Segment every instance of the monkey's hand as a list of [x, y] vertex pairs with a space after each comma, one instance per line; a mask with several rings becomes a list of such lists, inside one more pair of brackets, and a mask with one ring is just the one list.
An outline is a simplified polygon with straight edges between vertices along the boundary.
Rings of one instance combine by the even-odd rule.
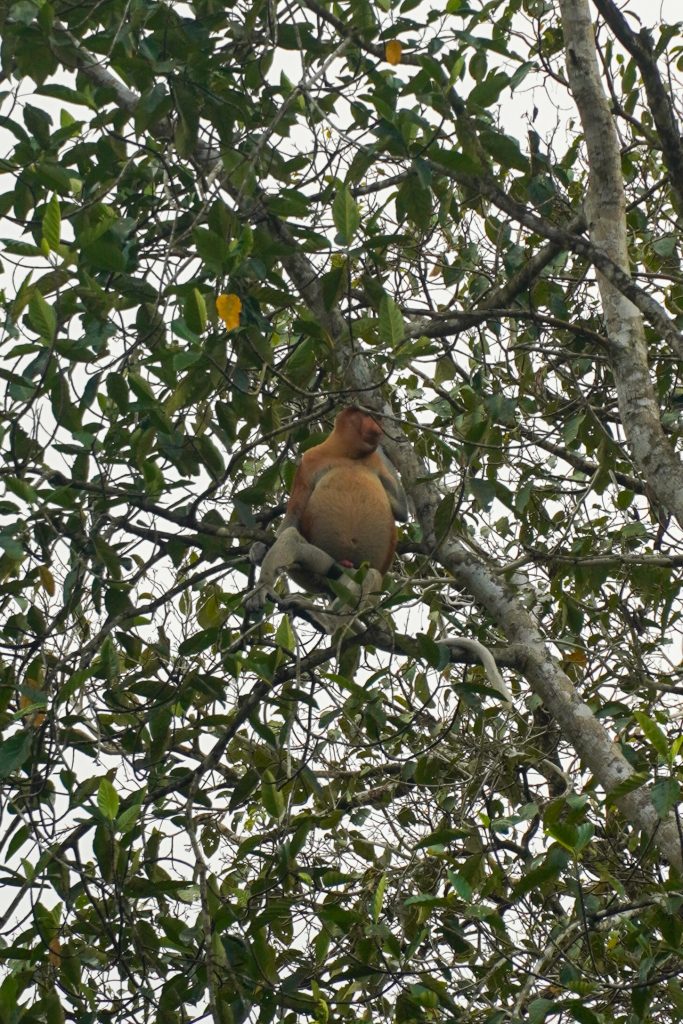
[[[269, 596], [273, 596], [272, 588], [274, 583], [274, 576], [269, 579], [270, 574], [266, 573], [266, 580], [262, 569], [258, 583], [253, 589], [244, 596], [243, 603], [245, 609], [248, 613], [257, 612], [262, 610]], [[249, 560], [256, 566], [261, 565], [267, 557], [268, 548], [261, 542], [256, 542], [250, 547]]]

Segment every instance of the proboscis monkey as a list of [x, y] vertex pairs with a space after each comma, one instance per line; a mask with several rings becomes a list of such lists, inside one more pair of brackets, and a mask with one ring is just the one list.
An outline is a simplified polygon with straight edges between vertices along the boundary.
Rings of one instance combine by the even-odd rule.
[[258, 585], [245, 599], [245, 607], [250, 610], [261, 609], [279, 573], [286, 569], [306, 590], [325, 590], [325, 579], [339, 579], [344, 568], [354, 569], [366, 561], [375, 572], [369, 589], [378, 591], [381, 577], [391, 563], [396, 547], [396, 520], [406, 521], [408, 513], [406, 497], [396, 472], [379, 446], [383, 431], [378, 419], [352, 405], [337, 415], [333, 431], [321, 444], [306, 451], [297, 469], [285, 515], [275, 543], [263, 561]]

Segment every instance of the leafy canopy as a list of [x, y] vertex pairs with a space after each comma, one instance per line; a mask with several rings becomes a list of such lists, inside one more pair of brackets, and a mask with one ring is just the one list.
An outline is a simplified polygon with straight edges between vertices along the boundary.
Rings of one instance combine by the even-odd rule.
[[[0, 782], [2, 1023], [240, 1021], [552, 1022], [667, 1022], [681, 1019], [681, 896], [652, 837], [613, 805], [649, 780], [650, 820], [666, 819], [678, 802], [679, 535], [630, 448], [585, 230], [586, 154], [567, 78], [558, 5], [537, 0], [217, 2], [19, 0], [3, 5], [3, 325], [1, 377], [4, 387], [0, 514]], [[250, 543], [269, 539], [299, 453], [329, 430], [332, 409], [374, 393], [386, 402], [388, 445], [422, 460], [419, 476], [403, 475], [417, 506], [379, 610], [360, 627], [331, 639], [273, 606], [259, 623], [245, 619], [241, 596], [253, 582]], [[681, 328], [680, 201], [638, 61], [601, 21], [596, 43], [619, 134], [633, 278]], [[542, 702], [515, 624], [528, 613], [585, 705], [582, 745], [567, 728], [566, 703]], [[680, 371], [662, 331], [646, 319], [646, 339], [661, 424], [672, 447], [680, 437]], [[662, 81], [680, 86], [681, 30], [641, 6]], [[516, 712], [496, 698], [476, 656], [443, 641], [462, 634], [490, 648], [515, 693]], [[588, 758], [596, 735], [612, 738], [632, 777], [613, 793]], [[490, 575], [498, 613], [462, 581]], [[466, 544], [457, 565], [441, 558], [449, 542]]]

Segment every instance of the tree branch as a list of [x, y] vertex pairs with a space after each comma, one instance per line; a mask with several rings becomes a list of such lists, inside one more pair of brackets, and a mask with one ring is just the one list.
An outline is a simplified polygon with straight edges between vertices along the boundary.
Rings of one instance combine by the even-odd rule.
[[679, 212], [683, 212], [683, 145], [680, 131], [670, 97], [660, 76], [653, 50], [651, 37], [645, 28], [637, 35], [631, 28], [624, 16], [611, 0], [593, 0], [594, 4], [619, 41], [634, 59], [641, 73], [648, 102], [662, 148], [663, 158], [669, 172], [671, 186], [676, 196]]
[[592, 260], [600, 272], [597, 276], [602, 300], [621, 418], [635, 461], [656, 498], [683, 523], [683, 467], [662, 429], [657, 401], [649, 370], [643, 320], [632, 303], [648, 316], [659, 331], [669, 330], [668, 339], [683, 356], [681, 338], [657, 303], [630, 282], [627, 232], [620, 146], [598, 68], [593, 27], [587, 0], [560, 0], [565, 40], [569, 81], [581, 117], [589, 163], [589, 188], [587, 205], [591, 242], [575, 241], [576, 251], [593, 248]]

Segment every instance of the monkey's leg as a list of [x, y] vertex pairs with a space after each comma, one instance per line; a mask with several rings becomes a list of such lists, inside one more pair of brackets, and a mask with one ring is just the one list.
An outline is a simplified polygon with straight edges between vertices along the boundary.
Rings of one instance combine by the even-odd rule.
[[[343, 588], [343, 593], [334, 600], [333, 611], [338, 609], [348, 612], [350, 606], [357, 612], [363, 611], [377, 604], [383, 587], [383, 576], [379, 571], [373, 568], [368, 568], [360, 583], [346, 575], [335, 581]], [[338, 587], [329, 588], [338, 593]]]
[[342, 629], [358, 631], [357, 623], [360, 615], [372, 608], [378, 603], [382, 591], [383, 575], [374, 568], [369, 568], [360, 583], [345, 574], [336, 581], [340, 587], [331, 587], [338, 595], [333, 602], [329, 611], [323, 613], [317, 612], [317, 618], [323, 630], [331, 635]]
[[262, 609], [277, 578], [282, 572], [293, 568], [322, 577], [327, 577], [337, 564], [333, 558], [321, 549], [309, 543], [295, 527], [288, 527], [279, 535], [263, 561], [257, 586], [244, 598], [244, 606], [249, 611], [257, 611]]
[[[383, 577], [376, 569], [369, 568], [360, 582], [353, 579], [345, 573], [334, 581], [340, 585], [331, 587], [337, 594], [329, 610], [324, 609], [300, 595], [292, 595], [286, 599], [287, 606], [301, 614], [321, 630], [329, 635], [337, 634], [340, 630], [357, 632], [363, 625], [359, 621], [359, 617], [377, 604], [382, 590]], [[282, 608], [286, 602], [281, 602]]]

